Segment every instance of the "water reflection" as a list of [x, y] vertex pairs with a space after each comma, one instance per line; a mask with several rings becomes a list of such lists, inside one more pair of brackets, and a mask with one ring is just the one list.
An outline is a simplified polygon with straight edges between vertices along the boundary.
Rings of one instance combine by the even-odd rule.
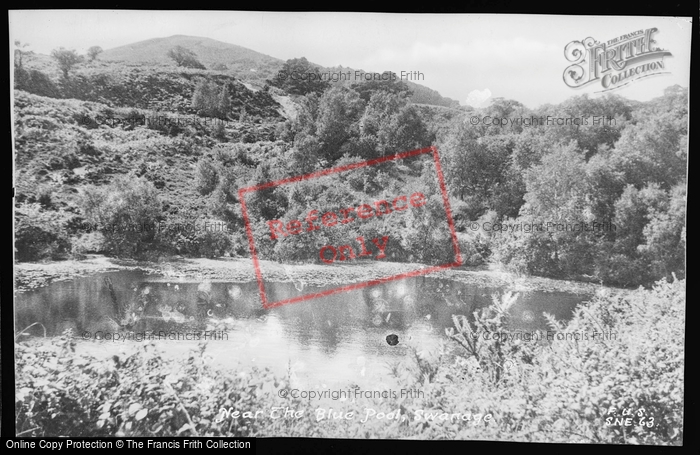
[[[49, 336], [57, 335], [71, 327], [76, 334], [121, 331], [143, 332], [202, 331], [223, 324], [229, 338], [210, 342], [207, 349], [221, 366], [239, 367], [258, 366], [271, 368], [280, 374], [293, 376], [298, 383], [331, 384], [341, 379], [360, 383], [385, 381], [388, 371], [387, 362], [407, 357], [411, 345], [427, 350], [434, 349], [445, 336], [445, 328], [453, 327], [452, 314], [471, 315], [474, 311], [491, 303], [493, 294], [502, 289], [440, 279], [421, 277], [405, 279], [265, 310], [261, 306], [257, 283], [214, 282], [173, 277], [152, 277], [139, 272], [117, 272], [55, 283], [17, 296], [15, 316], [18, 331], [36, 322], [44, 326]], [[563, 293], [531, 292], [520, 296], [510, 310], [511, 330], [548, 329], [542, 312], [553, 313], [560, 321], [569, 319], [575, 306], [589, 296]], [[288, 282], [266, 284], [270, 302], [321, 291], [325, 288]], [[79, 342], [85, 350], [106, 353], [129, 346], [88, 339]], [[176, 357], [184, 355], [196, 342], [178, 341], [161, 343], [165, 351]], [[31, 335], [43, 337], [43, 329], [37, 324], [26, 331]], [[398, 344], [389, 345], [386, 340], [389, 333], [398, 336]]]

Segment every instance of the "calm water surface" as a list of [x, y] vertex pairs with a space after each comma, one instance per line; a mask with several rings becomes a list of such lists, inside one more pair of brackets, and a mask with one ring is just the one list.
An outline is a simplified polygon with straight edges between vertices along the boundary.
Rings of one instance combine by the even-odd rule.
[[[416, 277], [266, 310], [261, 307], [257, 283], [212, 282], [153, 276], [130, 271], [100, 274], [51, 284], [45, 287], [16, 295], [16, 331], [39, 321], [25, 333], [35, 336], [56, 336], [69, 327], [77, 334], [79, 351], [102, 357], [131, 352], [141, 343], [133, 338], [152, 331], [165, 337], [208, 335], [207, 351], [216, 365], [247, 371], [251, 366], [267, 367], [281, 375], [291, 374], [293, 386], [309, 388], [334, 387], [356, 384], [364, 388], [382, 389], [390, 383], [389, 365], [407, 358], [410, 345], [428, 351], [436, 349], [445, 337], [445, 328], [453, 327], [452, 314], [468, 314], [491, 303], [493, 294], [504, 289], [472, 285], [443, 279]], [[549, 312], [561, 320], [568, 320], [577, 304], [589, 299], [591, 295], [545, 292], [520, 293], [511, 310], [511, 330], [528, 331], [547, 328], [542, 313]], [[267, 283], [266, 288], [270, 302], [326, 289], [306, 286], [301, 283]], [[168, 357], [183, 358], [198, 345], [198, 341], [164, 339], [156, 342]], [[385, 340], [389, 334], [398, 335], [399, 343], [391, 347]], [[129, 333], [133, 339], [117, 341], [102, 338], [126, 337]]]

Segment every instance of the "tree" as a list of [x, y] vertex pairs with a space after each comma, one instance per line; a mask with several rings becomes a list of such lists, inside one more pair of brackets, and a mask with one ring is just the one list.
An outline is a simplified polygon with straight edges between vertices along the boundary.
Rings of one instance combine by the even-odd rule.
[[231, 106], [230, 94], [228, 84], [224, 84], [219, 94], [218, 99], [217, 105], [218, 115], [219, 118], [226, 119], [231, 110], [232, 104]]
[[[253, 219], [269, 221], [269, 220], [278, 219], [283, 216], [287, 208], [288, 202], [284, 190], [280, 187], [272, 187], [253, 192], [246, 197], [247, 204], [249, 211], [249, 216]], [[269, 161], [260, 164], [255, 170], [250, 183], [255, 183], [268, 182], [279, 178], [272, 173], [275, 168], [274, 163]]]
[[369, 136], [376, 140], [375, 156], [379, 156], [406, 151], [424, 146], [429, 144], [427, 129], [418, 114], [414, 106], [410, 105], [404, 93], [394, 94], [379, 90], [372, 95], [363, 116], [360, 120], [359, 126], [362, 137]]
[[61, 98], [60, 90], [47, 75], [35, 69], [28, 71], [24, 68], [20, 67], [16, 67], [14, 81], [16, 89], [42, 96], [57, 98]]
[[203, 79], [198, 82], [192, 97], [192, 107], [197, 110], [200, 115], [219, 118], [226, 119], [231, 111], [232, 107], [229, 88], [227, 84], [220, 88], [215, 82]]
[[94, 61], [97, 58], [98, 54], [102, 53], [103, 51], [102, 47], [97, 46], [93, 46], [89, 48], [87, 52], [90, 59], [90, 61]]
[[133, 175], [122, 175], [115, 178], [111, 184], [105, 187], [88, 187], [82, 190], [80, 197], [80, 205], [83, 217], [89, 223], [98, 225], [105, 238], [105, 245], [110, 252], [118, 256], [137, 257], [146, 250], [147, 245], [154, 242], [156, 229], [162, 215], [162, 207], [157, 190], [154, 185], [143, 177], [138, 178]]
[[298, 104], [299, 104], [297, 116], [292, 123], [292, 128], [296, 134], [303, 133], [307, 135], [316, 135], [316, 120], [318, 115], [320, 99], [317, 93], [312, 92], [300, 98]]
[[593, 99], [585, 95], [570, 98], [557, 106], [547, 106], [539, 110], [533, 117], [542, 118], [544, 125], [536, 127], [538, 134], [542, 134], [550, 143], [568, 144], [572, 140], [576, 141], [578, 147], [585, 155], [587, 159], [596, 154], [601, 146], [611, 147], [620, 137], [621, 132], [631, 118], [631, 107], [628, 101], [616, 95], [607, 95], [603, 97]]
[[343, 154], [342, 146], [353, 136], [359, 136], [358, 122], [364, 110], [364, 103], [360, 98], [358, 93], [353, 90], [340, 86], [336, 86], [326, 91], [320, 99], [316, 122], [316, 137], [322, 145], [321, 156], [330, 162], [334, 161]]
[[24, 51], [22, 50], [30, 45], [27, 43], [21, 44], [20, 40], [15, 40], [14, 44], [15, 44], [16, 48], [14, 53], [15, 57], [15, 66], [22, 69], [23, 59], [25, 56], [34, 53], [31, 51]]
[[319, 163], [321, 146], [317, 138], [314, 136], [301, 132], [296, 135], [294, 142], [294, 146], [290, 152], [291, 162], [296, 170], [302, 174], [309, 173], [315, 170], [318, 161]]
[[635, 112], [636, 124], [627, 126], [622, 132], [620, 138], [616, 143], [611, 157], [617, 169], [624, 171], [626, 180], [639, 188], [648, 183], [655, 182], [661, 184], [662, 188], [668, 190], [685, 178], [687, 170], [688, 148], [688, 128], [687, 91], [667, 91], [666, 94], [649, 107]]
[[673, 188], [666, 194], [663, 203], [658, 207], [650, 207], [648, 215], [649, 222], [644, 228], [643, 232], [645, 240], [645, 244], [638, 247], [641, 253], [649, 258], [653, 280], [659, 278], [671, 279], [671, 273], [675, 272], [679, 278], [685, 278], [686, 228], [686, 184], [683, 182]]
[[206, 67], [198, 61], [195, 53], [181, 46], [177, 46], [172, 49], [168, 51], [167, 56], [173, 59], [178, 66], [182, 67], [198, 69], [206, 69]]
[[70, 251], [70, 242], [65, 227], [67, 220], [65, 213], [51, 210], [44, 210], [40, 203], [22, 203], [15, 210], [15, 242], [16, 260], [21, 261], [34, 261], [47, 258], [58, 259], [61, 255]]
[[424, 196], [424, 205], [414, 210], [408, 210], [405, 216], [405, 227], [399, 227], [397, 234], [401, 237], [401, 243], [404, 247], [406, 253], [410, 254], [409, 260], [429, 264], [440, 264], [455, 261], [456, 257], [446, 219], [445, 207], [441, 196], [434, 185], [426, 185], [422, 187], [412, 187], [411, 191], [420, 191]]
[[298, 58], [287, 60], [281, 69], [272, 80], [266, 81], [271, 85], [280, 88], [293, 95], [305, 95], [312, 92], [321, 93], [330, 86], [329, 81], [323, 80], [318, 68], [310, 64], [305, 57]]
[[195, 185], [200, 194], [207, 195], [213, 192], [216, 188], [219, 182], [219, 178], [216, 167], [209, 158], [201, 158], [197, 165], [195, 175]]
[[360, 97], [366, 102], [369, 102], [370, 98], [375, 92], [382, 91], [395, 94], [405, 93], [407, 97], [410, 97], [413, 93], [405, 82], [396, 80], [396, 73], [384, 72], [383, 76], [388, 74], [389, 76], [379, 80], [375, 79], [363, 82], [355, 83], [351, 84], [351, 88], [358, 92]]
[[51, 54], [54, 59], [58, 62], [59, 67], [63, 73], [64, 78], [68, 79], [68, 74], [72, 67], [81, 62], [85, 59], [83, 57], [78, 55], [75, 50], [67, 50], [62, 47], [61, 48], [53, 50]]
[[[504, 225], [514, 225], [524, 227], [512, 232], [506, 230], [492, 234], [496, 258], [517, 269], [534, 274], [556, 277], [577, 274], [592, 273], [594, 265], [594, 247], [597, 237], [605, 234], [600, 230], [593, 232], [584, 229], [587, 223], [600, 220], [593, 219], [590, 201], [593, 190], [582, 153], [573, 141], [567, 147], [559, 146], [542, 158], [541, 163], [525, 171], [524, 178], [527, 192], [524, 197], [525, 202], [517, 220], [505, 220]], [[539, 230], [528, 226], [540, 226]], [[529, 231], [524, 233], [525, 225]]]
[[214, 117], [218, 115], [219, 92], [219, 88], [215, 82], [202, 79], [197, 85], [193, 94], [192, 101], [192, 107], [197, 110], [200, 115], [210, 117]]

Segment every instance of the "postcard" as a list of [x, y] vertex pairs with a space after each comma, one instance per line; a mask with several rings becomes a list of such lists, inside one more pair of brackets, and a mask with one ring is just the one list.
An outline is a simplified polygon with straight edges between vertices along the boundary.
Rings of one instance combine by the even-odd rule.
[[679, 446], [684, 444], [686, 254], [691, 18], [655, 16], [573, 16], [525, 14], [440, 14], [114, 10], [10, 10], [12, 142], [13, 146], [14, 366], [14, 431], [7, 438], [7, 448], [254, 448], [257, 441], [277, 437], [352, 440], [437, 440]]

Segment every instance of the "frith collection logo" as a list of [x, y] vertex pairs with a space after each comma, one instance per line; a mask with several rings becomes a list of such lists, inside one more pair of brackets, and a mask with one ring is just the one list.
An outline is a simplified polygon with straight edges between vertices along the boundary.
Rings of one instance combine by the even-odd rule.
[[668, 51], [657, 47], [652, 35], [658, 31], [657, 27], [644, 30], [639, 30], [612, 39], [606, 42], [600, 42], [590, 37], [580, 41], [572, 41], [565, 48], [565, 57], [573, 64], [566, 68], [563, 75], [564, 82], [570, 87], [578, 88], [599, 82], [603, 89], [599, 92], [614, 90], [646, 77], [661, 74], [670, 74], [665, 69], [664, 57], [673, 55]]

